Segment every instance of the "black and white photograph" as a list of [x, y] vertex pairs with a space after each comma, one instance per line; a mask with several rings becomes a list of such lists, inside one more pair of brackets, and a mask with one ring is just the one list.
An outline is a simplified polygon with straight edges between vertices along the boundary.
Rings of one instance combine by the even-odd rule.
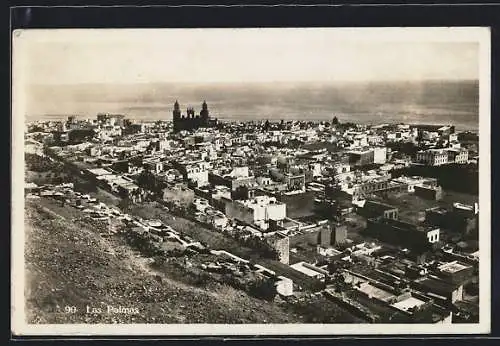
[[13, 139], [12, 224], [12, 316], [16, 332], [28, 335], [98, 335], [105, 334], [204, 335], [473, 334], [490, 332], [490, 233], [490, 31], [483, 27], [364, 28], [65, 29], [16, 29], [12, 36]]

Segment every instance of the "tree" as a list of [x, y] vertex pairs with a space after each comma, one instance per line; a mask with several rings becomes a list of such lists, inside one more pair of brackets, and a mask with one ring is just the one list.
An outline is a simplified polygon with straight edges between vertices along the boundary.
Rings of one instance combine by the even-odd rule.
[[250, 286], [248, 289], [250, 294], [254, 297], [270, 301], [273, 300], [277, 293], [275, 285], [275, 281], [273, 279], [263, 278], [258, 278], [250, 284]]
[[337, 125], [339, 124], [339, 120], [338, 120], [337, 116], [334, 116], [333, 120], [332, 118], [332, 125]]
[[123, 211], [128, 211], [130, 207], [131, 202], [129, 197], [124, 197], [126, 198], [122, 198], [118, 205], [119, 208]]

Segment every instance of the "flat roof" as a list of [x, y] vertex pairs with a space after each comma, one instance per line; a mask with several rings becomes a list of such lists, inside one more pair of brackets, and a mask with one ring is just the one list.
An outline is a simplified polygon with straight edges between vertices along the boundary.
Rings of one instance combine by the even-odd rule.
[[313, 277], [315, 277], [319, 275], [325, 275], [322, 273], [306, 267], [304, 265], [305, 262], [300, 262], [289, 266], [296, 270], [305, 274], [308, 276]]
[[456, 290], [459, 286], [460, 285], [454, 285], [440, 279], [430, 278], [428, 278], [430, 277], [419, 280], [415, 281], [415, 282], [434, 293], [441, 294], [449, 294]]
[[420, 306], [424, 304], [425, 304], [425, 302], [419, 299], [414, 297], [411, 297], [391, 305], [392, 306], [400, 310], [407, 311], [412, 308]]
[[397, 209], [397, 207], [389, 204], [377, 201], [371, 200], [367, 200], [364, 205], [364, 208], [369, 207], [373, 207], [380, 208], [384, 210], [388, 210]]
[[455, 273], [465, 269], [469, 268], [469, 266], [464, 265], [457, 262], [448, 262], [450, 263], [446, 263], [438, 267], [439, 270], [443, 272], [450, 273]]
[[385, 290], [379, 288], [369, 283], [366, 283], [361, 285], [361, 286], [358, 290], [365, 293], [370, 296], [384, 301], [394, 296], [392, 293]]
[[367, 150], [352, 150], [347, 152], [348, 154], [352, 154], [359, 155], [368, 153], [372, 151], [374, 149], [369, 149]]
[[457, 202], [455, 202], [454, 204], [453, 202], [453, 207], [457, 209], [460, 209], [470, 211], [474, 211], [474, 205], [468, 205]]
[[102, 168], [95, 168], [93, 169], [89, 169], [88, 171], [93, 174], [96, 175], [109, 175], [112, 173]]

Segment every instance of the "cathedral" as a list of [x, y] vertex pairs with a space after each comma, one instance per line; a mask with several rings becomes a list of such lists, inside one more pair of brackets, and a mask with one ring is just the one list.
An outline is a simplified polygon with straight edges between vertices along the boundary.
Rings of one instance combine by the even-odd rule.
[[188, 107], [186, 111], [186, 115], [181, 115], [180, 105], [177, 100], [174, 105], [173, 116], [173, 128], [174, 132], [184, 131], [182, 130], [191, 131], [200, 128], [214, 127], [217, 123], [217, 119], [211, 119], [208, 109], [207, 103], [204, 100], [200, 114], [195, 116], [194, 108]]

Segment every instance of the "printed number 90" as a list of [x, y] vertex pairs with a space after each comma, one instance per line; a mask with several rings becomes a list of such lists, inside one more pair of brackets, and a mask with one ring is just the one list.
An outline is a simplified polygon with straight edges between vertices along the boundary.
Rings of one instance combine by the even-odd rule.
[[66, 314], [67, 313], [75, 313], [77, 312], [77, 308], [74, 306], [65, 306], [64, 310]]

